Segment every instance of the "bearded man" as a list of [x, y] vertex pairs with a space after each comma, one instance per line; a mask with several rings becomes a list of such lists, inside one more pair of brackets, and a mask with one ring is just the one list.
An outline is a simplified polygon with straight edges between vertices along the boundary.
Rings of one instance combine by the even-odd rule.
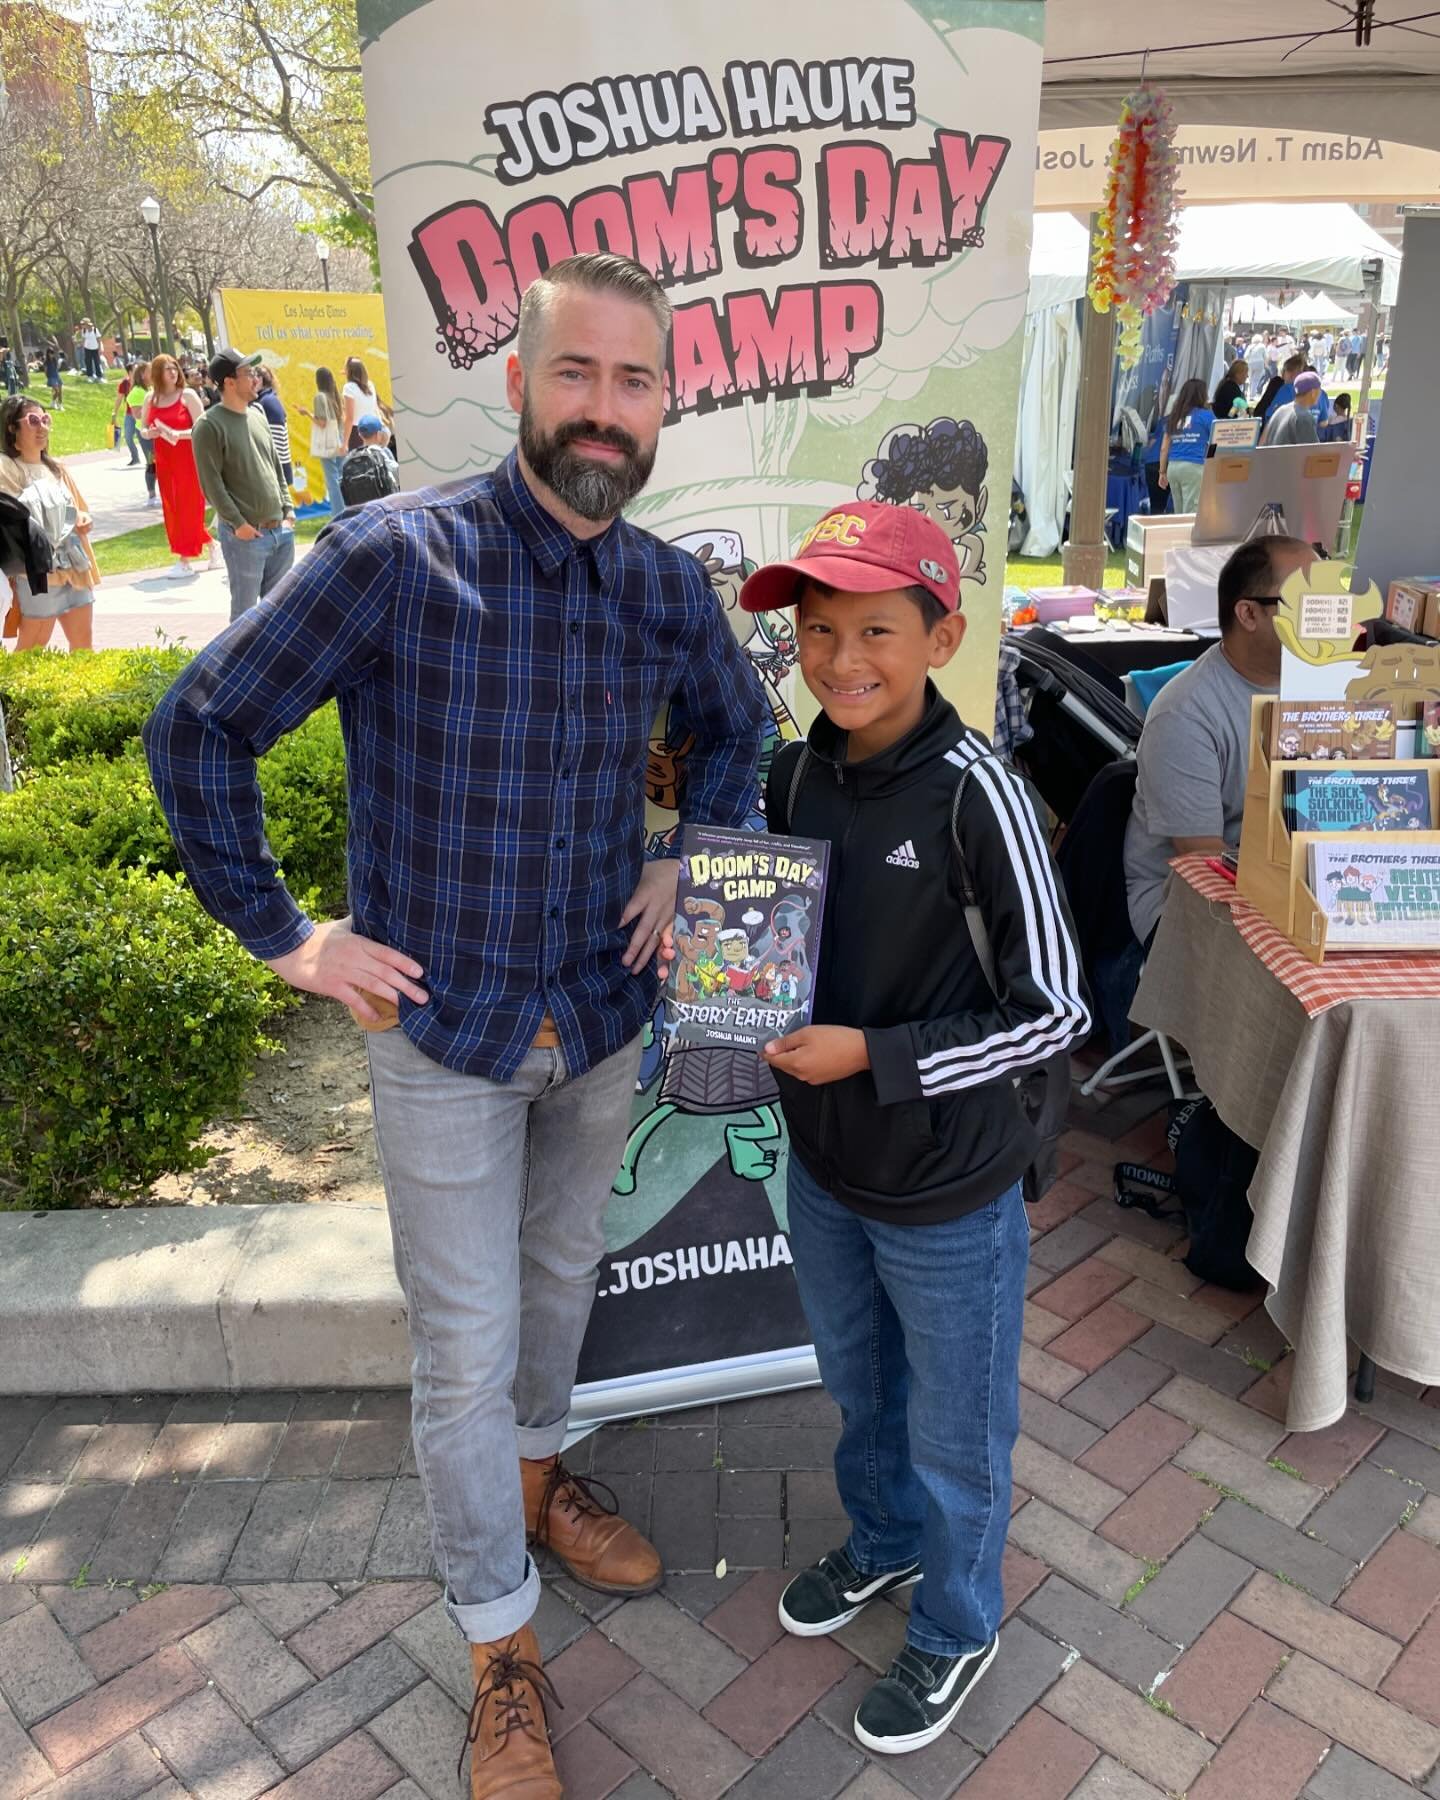
[[[470, 1725], [473, 1800], [559, 1800], [541, 1696], [548, 1687], [531, 1621], [541, 1588], [529, 1547], [547, 1545], [577, 1581], [610, 1594], [643, 1594], [662, 1580], [655, 1550], [558, 1459], [603, 1247], [602, 1216], [625, 1145], [644, 1027], [655, 1008], [659, 935], [675, 914], [676, 862], [643, 863], [645, 768], [651, 723], [665, 701], [693, 737], [682, 812], [691, 821], [740, 827], [753, 807], [765, 703], [698, 561], [619, 517], [650, 476], [662, 421], [671, 306], [648, 272], [622, 257], [595, 253], [558, 262], [525, 293], [506, 392], [520, 419], [518, 448], [492, 473], [372, 503], [340, 518], [282, 586], [201, 652], [157, 708], [144, 734], [154, 782], [197, 896], [259, 958], [295, 987], [345, 1003], [367, 1027], [376, 1135], [413, 1352], [413, 1436], [450, 1613], [471, 1646], [477, 1692]], [[331, 697], [339, 703], [348, 767], [350, 919], [312, 924], [285, 887], [266, 843], [254, 760]]]

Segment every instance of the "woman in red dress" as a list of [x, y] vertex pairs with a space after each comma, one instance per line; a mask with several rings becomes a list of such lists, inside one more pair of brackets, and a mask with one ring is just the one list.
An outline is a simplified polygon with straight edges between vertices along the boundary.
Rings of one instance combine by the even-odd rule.
[[179, 560], [171, 575], [182, 577], [192, 573], [192, 558], [199, 558], [209, 545], [211, 566], [215, 565], [214, 544], [204, 524], [206, 503], [198, 478], [191, 441], [192, 427], [204, 410], [199, 395], [184, 385], [176, 359], [163, 353], [151, 359], [151, 388], [141, 413], [141, 435], [154, 440], [156, 470], [168, 543]]

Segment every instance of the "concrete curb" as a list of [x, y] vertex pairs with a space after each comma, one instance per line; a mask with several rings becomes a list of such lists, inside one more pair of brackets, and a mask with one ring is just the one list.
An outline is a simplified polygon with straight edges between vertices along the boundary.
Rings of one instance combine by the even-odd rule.
[[383, 1207], [310, 1204], [120, 1209], [0, 1215], [0, 1392], [15, 1394], [113, 1393], [245, 1389], [409, 1387], [410, 1365], [404, 1305], [394, 1272], [387, 1215]]

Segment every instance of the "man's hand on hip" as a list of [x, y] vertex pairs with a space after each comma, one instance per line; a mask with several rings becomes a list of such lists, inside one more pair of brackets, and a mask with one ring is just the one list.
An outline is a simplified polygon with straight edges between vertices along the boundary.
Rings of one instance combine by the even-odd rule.
[[247, 521], [234, 528], [235, 537], [242, 541], [250, 541], [258, 537], [261, 532]]
[[679, 866], [678, 859], [662, 859], [646, 863], [636, 889], [621, 915], [620, 926], [634, 925], [629, 946], [622, 960], [624, 966], [633, 972], [639, 971], [651, 955], [655, 955], [659, 974], [663, 977], [674, 954], [672, 945], [667, 952], [664, 935], [674, 922]]
[[341, 1001], [363, 1022], [376, 1026], [384, 1022], [373, 1003], [377, 997], [395, 1004], [402, 993], [417, 1004], [425, 1004], [430, 996], [415, 980], [424, 973], [419, 964], [403, 953], [360, 936], [352, 930], [348, 919], [320, 923], [305, 943], [283, 957], [266, 959], [269, 967], [294, 988]]

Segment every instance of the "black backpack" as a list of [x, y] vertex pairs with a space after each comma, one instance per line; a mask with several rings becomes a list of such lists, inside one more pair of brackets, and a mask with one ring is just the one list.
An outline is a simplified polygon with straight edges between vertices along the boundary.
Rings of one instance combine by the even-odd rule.
[[1247, 1195], [1260, 1154], [1224, 1124], [1210, 1101], [1202, 1097], [1179, 1105], [1173, 1111], [1166, 1139], [1175, 1159], [1175, 1175], [1140, 1165], [1120, 1163], [1115, 1168], [1115, 1199], [1122, 1207], [1136, 1206], [1157, 1218], [1173, 1216], [1176, 1209], [1163, 1204], [1160, 1196], [1177, 1195], [1191, 1239], [1184, 1266], [1201, 1280], [1236, 1291], [1251, 1291], [1263, 1283], [1246, 1259], [1246, 1245], [1254, 1221]]
[[388, 451], [377, 445], [363, 445], [346, 455], [341, 465], [340, 484], [342, 497], [347, 507], [356, 506], [372, 500], [386, 497], [398, 491], [399, 485], [398, 465]]

